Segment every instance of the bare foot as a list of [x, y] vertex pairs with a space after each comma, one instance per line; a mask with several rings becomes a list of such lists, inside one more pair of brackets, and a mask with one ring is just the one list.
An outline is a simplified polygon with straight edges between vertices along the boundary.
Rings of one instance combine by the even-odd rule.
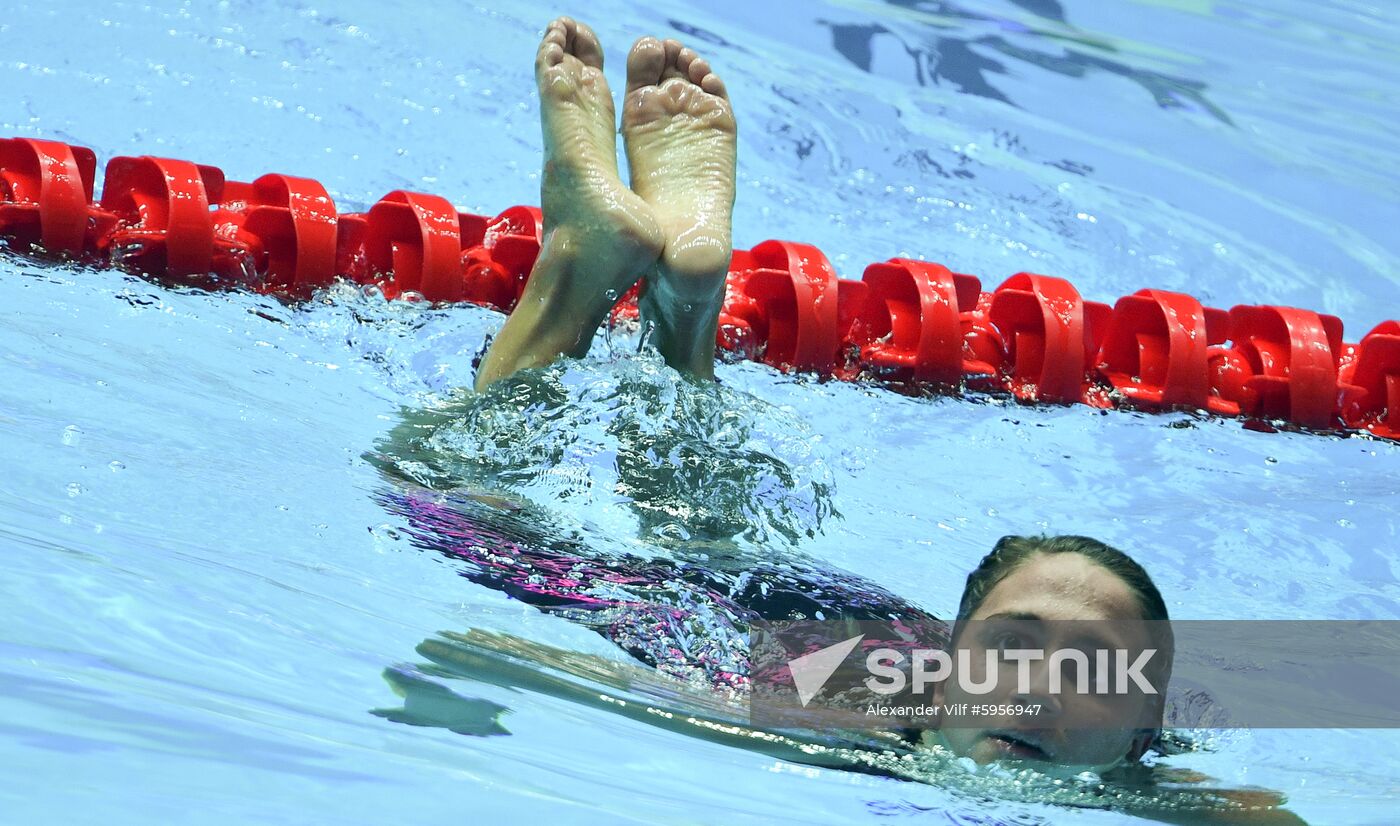
[[656, 344], [670, 365], [705, 377], [713, 375], [715, 329], [731, 252], [731, 221], [735, 190], [737, 127], [724, 85], [705, 60], [675, 40], [640, 39], [629, 54], [622, 122], [633, 190], [651, 206], [665, 240], [658, 273], [649, 282], [642, 300], [643, 318], [655, 325]]
[[551, 22], [537, 52], [535, 67], [540, 99], [545, 158], [542, 185], [544, 237], [541, 253], [519, 303], [483, 359], [475, 384], [479, 389], [520, 369], [547, 364], [562, 353], [578, 357], [587, 353], [592, 336], [618, 297], [649, 269], [663, 248], [663, 238], [648, 204], [620, 181], [616, 161], [615, 110], [603, 73], [602, 48], [591, 29], [566, 17]]

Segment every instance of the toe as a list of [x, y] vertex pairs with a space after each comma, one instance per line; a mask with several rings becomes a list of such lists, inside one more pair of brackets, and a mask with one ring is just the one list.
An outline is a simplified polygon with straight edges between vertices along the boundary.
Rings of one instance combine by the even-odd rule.
[[711, 74], [711, 69], [707, 61], [698, 57], [689, 64], [688, 71], [688, 75], [691, 82], [701, 86], [705, 76]]
[[535, 69], [548, 69], [553, 66], [558, 66], [564, 59], [564, 50], [556, 43], [540, 43], [538, 55], [535, 55]]
[[675, 62], [677, 70], [683, 74], [688, 75], [689, 66], [698, 58], [698, 54], [693, 50], [687, 47], [682, 47], [678, 54]]
[[555, 20], [547, 28], [539, 47], [536, 58], [536, 70], [558, 65], [562, 60], [567, 39], [567, 33], [562, 20]]
[[660, 82], [663, 69], [666, 59], [666, 51], [663, 43], [653, 37], [642, 37], [635, 43], [627, 59], [627, 92], [632, 92], [643, 87], [655, 85]]
[[564, 53], [562, 47], [555, 43], [545, 42], [541, 45], [536, 57], [536, 67], [537, 71], [547, 69], [558, 65], [563, 61]]
[[577, 24], [570, 17], [559, 17], [550, 23], [545, 36], [546, 41], [557, 43], [563, 52], [567, 54], [572, 51], [577, 28]]
[[661, 80], [677, 77], [686, 78], [685, 72], [677, 66], [684, 48], [680, 42], [672, 39], [667, 39], [662, 44], [665, 50], [664, 65]]
[[707, 93], [727, 100], [727, 90], [721, 78], [717, 74], [710, 73], [703, 78], [699, 84], [702, 89]]
[[601, 70], [603, 66], [603, 53], [601, 45], [596, 35], [590, 27], [582, 23], [576, 23], [576, 32], [573, 53], [583, 63], [587, 66]]

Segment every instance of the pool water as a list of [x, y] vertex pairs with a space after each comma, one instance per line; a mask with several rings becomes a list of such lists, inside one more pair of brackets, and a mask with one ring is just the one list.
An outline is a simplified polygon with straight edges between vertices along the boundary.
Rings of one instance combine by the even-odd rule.
[[[310, 823], [453, 822], [842, 823], [900, 816], [918, 822], [1131, 822], [1127, 815], [977, 799], [945, 788], [791, 764], [692, 738], [543, 695], [440, 679], [449, 690], [507, 705], [510, 736], [479, 737], [398, 723], [370, 712], [396, 706], [384, 670], [421, 661], [414, 647], [443, 631], [494, 630], [575, 652], [620, 657], [602, 637], [457, 577], [449, 562], [408, 542], [403, 521], [378, 503], [386, 482], [365, 458], [408, 409], [439, 402], [472, 380], [472, 360], [502, 318], [488, 310], [391, 304], [346, 287], [299, 307], [248, 294], [167, 289], [118, 273], [0, 257], [0, 544], [9, 568], [0, 582], [0, 821], [18, 823]], [[692, 3], [603, 1], [574, 10], [600, 33], [617, 90], [626, 46], [643, 33], [678, 36], [698, 46], [728, 82], [742, 130], [735, 245], [777, 238], [817, 243], [846, 278], [889, 256], [929, 257], [995, 285], [1021, 269], [1069, 277], [1087, 298], [1108, 302], [1144, 286], [1187, 291], [1209, 304], [1281, 303], [1339, 315], [1352, 341], [1400, 310], [1400, 136], [1392, 126], [1400, 85], [1400, 11], [1358, 2], [1204, 0]], [[915, 398], [738, 363], [718, 368], [726, 392], [757, 397], [741, 418], [762, 451], [821, 487], [743, 542], [859, 575], [941, 616], [952, 613], [967, 571], [1004, 533], [1087, 533], [1137, 554], [1180, 619], [1400, 619], [1396, 556], [1400, 445], [1370, 438], [1253, 432], [1230, 420], [1016, 405], [988, 399]], [[20, 0], [0, 19], [0, 133], [89, 145], [100, 157], [152, 154], [215, 164], [237, 181], [275, 170], [319, 179], [347, 212], [400, 188], [442, 194], [473, 213], [538, 202], [539, 133], [530, 67], [540, 30], [562, 8], [530, 2], [499, 8], [440, 2], [33, 3]], [[1259, 731], [1223, 736], [1215, 749], [1174, 759], [1229, 784], [1278, 788], [1309, 823], [1393, 823], [1400, 740], [1393, 731]], [[619, 448], [604, 438], [565, 451], [560, 473], [519, 484], [565, 522], [623, 549], [660, 548], [609, 483]], [[581, 388], [625, 380], [635, 341], [619, 334], [571, 370]]]

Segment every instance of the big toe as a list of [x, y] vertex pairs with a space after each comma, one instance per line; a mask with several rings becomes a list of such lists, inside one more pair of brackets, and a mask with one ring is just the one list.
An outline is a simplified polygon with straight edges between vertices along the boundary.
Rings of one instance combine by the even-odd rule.
[[575, 24], [576, 28], [572, 53], [586, 65], [599, 70], [603, 69], [603, 51], [599, 40], [591, 28], [585, 24], [579, 22]]
[[639, 39], [632, 48], [627, 58], [627, 93], [646, 87], [657, 85], [661, 79], [663, 70], [666, 64], [666, 49], [663, 43], [654, 37], [647, 36]]

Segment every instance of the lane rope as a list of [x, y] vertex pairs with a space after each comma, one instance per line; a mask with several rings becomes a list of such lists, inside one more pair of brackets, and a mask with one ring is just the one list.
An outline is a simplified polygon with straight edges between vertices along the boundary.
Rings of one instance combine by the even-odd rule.
[[[1145, 288], [1110, 305], [1085, 300], [1066, 279], [1021, 271], [987, 292], [979, 278], [936, 263], [897, 258], [867, 266], [860, 280], [841, 279], [817, 246], [771, 239], [732, 256], [718, 332], [720, 349], [779, 368], [846, 380], [875, 380], [905, 392], [970, 390], [1010, 394], [1020, 401], [1081, 404], [1151, 411], [1192, 410], [1243, 418], [1255, 430], [1286, 423], [1317, 430], [1352, 429], [1400, 440], [1400, 321], [1384, 321], [1355, 343], [1345, 343], [1341, 319], [1304, 309], [1266, 305], [1211, 308], [1187, 294]], [[97, 155], [88, 148], [32, 138], [0, 139], [0, 238], [13, 252], [121, 268], [162, 282], [251, 290], [298, 302], [339, 278], [380, 290], [387, 299], [411, 298], [446, 304], [465, 302], [509, 312], [518, 300], [540, 248], [543, 218], [537, 207], [513, 206], [493, 217], [461, 212], [441, 196], [396, 190], [361, 214], [341, 214], [320, 182], [274, 173], [248, 183], [227, 180], [218, 167], [152, 156], [111, 158], [105, 168], [101, 199], [94, 201]], [[614, 322], [636, 318], [638, 288], [631, 289], [612, 312]]]

